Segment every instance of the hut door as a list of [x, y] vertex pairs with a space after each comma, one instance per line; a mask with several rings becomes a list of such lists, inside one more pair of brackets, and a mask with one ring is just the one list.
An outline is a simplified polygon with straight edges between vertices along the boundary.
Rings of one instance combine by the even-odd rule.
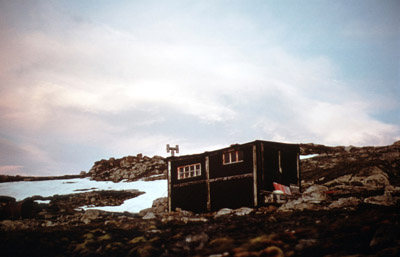
[[264, 149], [264, 172], [262, 182], [262, 190], [273, 191], [273, 182], [282, 183], [282, 172], [283, 174], [282, 165], [282, 155], [280, 151], [275, 149]]

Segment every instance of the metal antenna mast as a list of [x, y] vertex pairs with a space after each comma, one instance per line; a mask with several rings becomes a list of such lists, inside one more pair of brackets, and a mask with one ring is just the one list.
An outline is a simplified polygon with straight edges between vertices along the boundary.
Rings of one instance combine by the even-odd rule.
[[171, 156], [173, 157], [175, 156], [175, 152], [178, 153], [179, 153], [179, 145], [177, 145], [174, 147], [170, 147], [170, 146], [168, 143], [166, 146], [167, 153], [171, 152]]

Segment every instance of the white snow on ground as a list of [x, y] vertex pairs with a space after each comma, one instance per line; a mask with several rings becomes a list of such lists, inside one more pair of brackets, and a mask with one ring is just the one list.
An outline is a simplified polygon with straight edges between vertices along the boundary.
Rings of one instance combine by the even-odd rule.
[[129, 190], [136, 189], [146, 193], [135, 198], [126, 200], [121, 206], [91, 207], [84, 206], [83, 209], [98, 209], [107, 211], [120, 212], [126, 211], [136, 213], [143, 209], [151, 207], [153, 200], [167, 195], [167, 180], [146, 181], [122, 182], [115, 183], [108, 181], [93, 181], [88, 178], [82, 179], [51, 180], [43, 181], [27, 181], [0, 183], [0, 195], [10, 196], [15, 198], [19, 201], [31, 196], [38, 195], [45, 197], [56, 195], [63, 195], [75, 193], [104, 190]]
[[137, 213], [141, 210], [151, 207], [154, 200], [161, 197], [166, 196], [167, 192], [167, 184], [166, 180], [157, 180], [152, 182], [138, 181], [137, 190], [147, 192], [135, 198], [126, 200], [122, 205], [118, 206], [91, 207], [84, 206], [83, 209], [95, 209], [107, 211], [112, 212], [123, 212], [127, 211], [128, 212]]
[[300, 160], [305, 159], [307, 159], [315, 157], [319, 155], [320, 154], [311, 154], [307, 155], [300, 155]]

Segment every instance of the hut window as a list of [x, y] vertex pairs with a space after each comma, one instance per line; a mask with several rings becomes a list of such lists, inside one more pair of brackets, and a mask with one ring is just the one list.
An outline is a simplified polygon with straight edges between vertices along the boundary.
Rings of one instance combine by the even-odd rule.
[[195, 164], [194, 164], [183, 166], [178, 167], [178, 179], [184, 179], [199, 176], [201, 176], [201, 164], [199, 163]]
[[223, 164], [229, 164], [233, 163], [242, 162], [243, 160], [243, 152], [241, 151], [231, 151], [233, 152], [228, 152], [223, 154]]

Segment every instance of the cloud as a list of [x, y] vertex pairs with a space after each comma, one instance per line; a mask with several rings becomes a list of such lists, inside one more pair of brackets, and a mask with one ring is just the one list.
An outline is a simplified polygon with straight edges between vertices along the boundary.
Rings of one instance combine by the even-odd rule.
[[[129, 19], [130, 26], [121, 26], [112, 16], [109, 23], [72, 18], [58, 7], [46, 9], [41, 19], [53, 24], [48, 26], [38, 19], [35, 29], [1, 25], [0, 54], [3, 58], [0, 64], [0, 134], [10, 138], [0, 149], [16, 149], [21, 161], [11, 155], [0, 162], [10, 172], [20, 170], [40, 173], [54, 171], [61, 173], [86, 169], [96, 160], [113, 156], [117, 157], [136, 153], [164, 155], [165, 144], [180, 144], [185, 153], [193, 153], [257, 139], [293, 142], [311, 142], [331, 144], [390, 144], [399, 133], [399, 127], [376, 120], [373, 100], [363, 98], [348, 81], [341, 80], [337, 75], [340, 69], [331, 57], [323, 54], [306, 56], [286, 49], [271, 38], [277, 33], [273, 28], [261, 29], [245, 16], [226, 16], [210, 30], [203, 27], [217, 17], [201, 18], [208, 5], [202, 5], [203, 11], [189, 11], [183, 16], [170, 16], [158, 10], [153, 15], [162, 15], [157, 19], [135, 16]], [[197, 19], [188, 19], [193, 14]]]
[[[400, 130], [398, 126], [383, 123], [376, 120], [369, 116], [364, 103], [349, 102], [340, 104], [335, 104], [310, 100], [310, 102], [302, 106], [301, 111], [291, 112], [287, 112], [284, 119], [276, 119], [261, 118], [254, 126], [264, 132], [268, 138], [276, 141], [297, 142], [317, 142], [330, 145], [385, 145], [390, 144], [398, 137]], [[292, 104], [296, 105], [296, 101]]]

